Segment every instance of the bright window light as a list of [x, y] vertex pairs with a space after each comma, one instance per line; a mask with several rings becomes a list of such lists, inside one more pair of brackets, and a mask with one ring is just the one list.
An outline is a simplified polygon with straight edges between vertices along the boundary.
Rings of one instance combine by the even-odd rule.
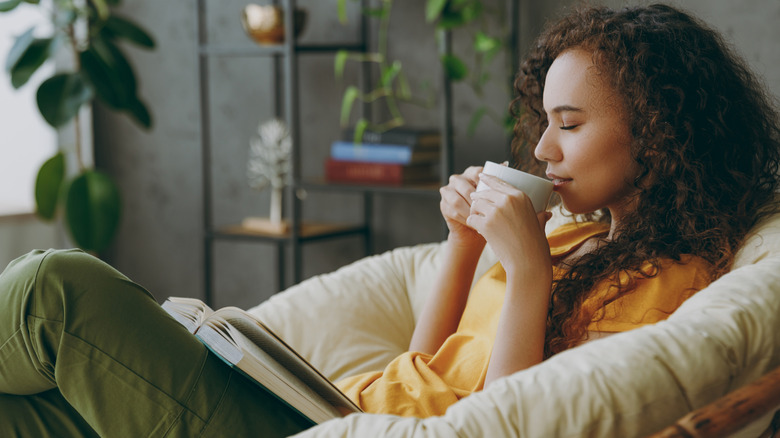
[[27, 84], [15, 91], [10, 83], [10, 79], [5, 67], [7, 55], [14, 43], [16, 37], [35, 25], [37, 35], [43, 36], [47, 35], [51, 26], [38, 8], [24, 3], [10, 12], [0, 13], [0, 74], [0, 215], [8, 215], [29, 213], [34, 211], [34, 185], [37, 172], [43, 162], [55, 153], [57, 146], [57, 138], [55, 130], [46, 123], [39, 113], [35, 99], [35, 94], [40, 83], [51, 75], [54, 69], [48, 63], [40, 68]]

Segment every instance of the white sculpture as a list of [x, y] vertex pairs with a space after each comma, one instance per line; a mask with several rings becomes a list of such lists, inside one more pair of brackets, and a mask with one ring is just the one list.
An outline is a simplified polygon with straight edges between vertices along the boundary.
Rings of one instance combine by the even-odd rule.
[[283, 191], [287, 183], [291, 168], [292, 141], [289, 130], [284, 121], [273, 119], [266, 122], [259, 124], [256, 135], [250, 139], [249, 157], [247, 171], [250, 187], [261, 191], [271, 185], [270, 222], [273, 227], [279, 230], [286, 229], [282, 220], [282, 209]]

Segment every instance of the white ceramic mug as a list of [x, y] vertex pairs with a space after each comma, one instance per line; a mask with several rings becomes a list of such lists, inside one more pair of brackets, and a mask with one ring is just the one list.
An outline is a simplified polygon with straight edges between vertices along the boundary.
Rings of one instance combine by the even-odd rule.
[[[545, 210], [554, 186], [552, 181], [515, 169], [490, 161], [486, 161], [482, 173], [494, 176], [510, 184], [525, 193], [530, 199], [536, 212], [538, 213]], [[480, 181], [475, 191], [479, 191], [488, 189], [487, 185]]]

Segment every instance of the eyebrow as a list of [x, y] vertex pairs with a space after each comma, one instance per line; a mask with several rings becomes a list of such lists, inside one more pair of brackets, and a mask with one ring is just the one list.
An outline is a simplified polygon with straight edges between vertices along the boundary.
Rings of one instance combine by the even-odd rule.
[[569, 105], [561, 105], [552, 109], [552, 113], [556, 113], [556, 114], [564, 112], [581, 112], [585, 111], [582, 108], [576, 107]]

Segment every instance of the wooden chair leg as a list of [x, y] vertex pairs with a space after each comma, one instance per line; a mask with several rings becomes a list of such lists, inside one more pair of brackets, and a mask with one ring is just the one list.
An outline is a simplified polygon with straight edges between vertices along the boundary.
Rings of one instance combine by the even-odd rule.
[[[751, 422], [780, 407], [780, 366], [757, 380], [722, 397], [710, 404], [694, 411], [683, 417], [674, 424], [647, 438], [710, 438], [726, 436], [740, 430]], [[770, 428], [770, 437], [776, 437], [780, 428], [780, 410], [775, 415]]]

